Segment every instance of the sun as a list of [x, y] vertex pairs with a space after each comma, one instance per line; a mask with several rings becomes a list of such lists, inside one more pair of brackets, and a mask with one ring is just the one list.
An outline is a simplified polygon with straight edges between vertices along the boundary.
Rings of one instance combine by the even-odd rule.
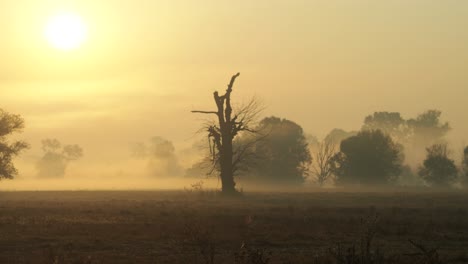
[[56, 15], [50, 18], [45, 27], [44, 33], [47, 40], [54, 48], [65, 51], [69, 51], [74, 50], [78, 48], [86, 41], [88, 34], [88, 29], [86, 24], [79, 15], [72, 13], [65, 13], [65, 12]]

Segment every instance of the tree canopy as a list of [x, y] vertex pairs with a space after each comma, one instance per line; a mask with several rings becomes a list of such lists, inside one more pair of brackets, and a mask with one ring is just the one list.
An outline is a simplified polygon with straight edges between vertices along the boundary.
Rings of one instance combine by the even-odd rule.
[[426, 149], [427, 153], [426, 159], [424, 160], [423, 164], [419, 169], [418, 173], [421, 177], [428, 185], [433, 186], [444, 187], [448, 187], [456, 181], [458, 173], [458, 170], [456, 166], [454, 161], [448, 157], [448, 150], [446, 144], [435, 144]]
[[383, 132], [391, 136], [392, 138], [400, 143], [408, 143], [408, 140], [417, 146], [425, 146], [436, 143], [445, 136], [450, 129], [450, 126], [448, 122], [443, 123], [440, 119], [442, 112], [438, 110], [428, 110], [415, 117], [417, 118], [404, 119], [399, 112], [388, 112], [384, 111], [380, 112], [375, 112], [365, 118], [362, 128], [364, 130], [374, 130], [379, 129]]
[[361, 184], [378, 185], [391, 183], [395, 182], [402, 169], [403, 156], [401, 151], [401, 147], [397, 144], [387, 135], [380, 130], [363, 130], [356, 135], [348, 138], [342, 141], [340, 147], [340, 152], [335, 155], [333, 159], [333, 171], [336, 178], [336, 183], [340, 185], [357, 184]]
[[274, 117], [269, 117], [261, 120], [256, 131], [262, 131], [267, 134], [262, 140], [257, 143], [253, 151], [256, 157], [259, 157], [259, 161], [254, 166], [251, 173], [258, 179], [270, 183], [289, 183], [293, 184], [302, 183], [307, 178], [312, 158], [308, 148], [308, 143], [301, 126], [291, 120]]
[[18, 141], [10, 142], [8, 138], [11, 134], [21, 132], [24, 127], [24, 122], [23, 118], [19, 115], [11, 114], [7, 112], [0, 108], [0, 179], [12, 179], [16, 176], [18, 172], [13, 163], [13, 158], [20, 154], [21, 151], [28, 148], [28, 144], [22, 141]]
[[158, 136], [155, 136], [150, 139], [148, 143], [144, 142], [139, 142], [132, 145], [132, 157], [142, 160], [147, 160], [148, 164], [149, 174], [153, 176], [166, 177], [178, 176], [182, 175], [183, 171], [182, 167], [179, 163], [173, 142], [162, 137]]
[[74, 161], [80, 159], [83, 155], [83, 149], [78, 145], [68, 145], [62, 146], [59, 140], [55, 139], [43, 139], [42, 142], [42, 149], [45, 155], [37, 162], [36, 166], [38, 170], [38, 176], [44, 178], [56, 178], [65, 176], [67, 165], [68, 167], [69, 162]]
[[442, 112], [438, 110], [429, 110], [419, 115], [414, 119], [408, 119], [407, 123], [413, 134], [414, 141], [417, 145], [426, 146], [437, 143], [450, 131], [450, 126], [448, 122], [444, 123], [440, 121], [440, 117]]
[[409, 132], [406, 121], [402, 118], [400, 113], [396, 112], [387, 112], [376, 112], [372, 115], [367, 116], [364, 121], [362, 128], [364, 130], [375, 130], [379, 129], [384, 133], [389, 135], [395, 140], [402, 142], [409, 136]]

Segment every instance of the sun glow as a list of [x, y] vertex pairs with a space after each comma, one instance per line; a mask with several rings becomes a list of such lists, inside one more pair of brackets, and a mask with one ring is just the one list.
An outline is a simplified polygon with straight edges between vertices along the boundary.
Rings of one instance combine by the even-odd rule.
[[73, 13], [60, 13], [49, 20], [45, 28], [45, 36], [48, 42], [55, 48], [60, 50], [67, 51], [73, 50], [78, 48], [86, 41], [88, 33], [88, 29], [81, 17]]

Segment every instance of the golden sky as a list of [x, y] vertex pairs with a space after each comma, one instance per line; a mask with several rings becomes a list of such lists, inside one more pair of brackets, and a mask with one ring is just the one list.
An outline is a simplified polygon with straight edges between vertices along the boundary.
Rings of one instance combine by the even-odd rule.
[[[39, 152], [40, 139], [51, 137], [82, 145], [88, 158], [111, 158], [121, 153], [125, 157], [129, 142], [141, 141], [155, 135], [173, 140], [177, 146], [190, 145], [201, 118], [191, 114], [190, 109], [213, 109], [212, 92], [216, 89], [224, 89], [231, 75], [239, 71], [241, 75], [235, 87], [235, 100], [242, 102], [255, 94], [266, 104], [265, 115], [276, 115], [297, 121], [308, 133], [322, 136], [333, 128], [359, 129], [365, 116], [375, 111], [399, 111], [406, 117], [412, 117], [426, 109], [437, 108], [444, 112], [443, 118], [451, 122], [454, 129], [451, 135], [459, 141], [467, 139], [468, 85], [468, 1], [454, 0], [398, 0], [386, 1], [364, 0], [322, 0], [239, 0], [235, 1], [213, 0], [194, 1], [190, 0], [94, 0], [70, 1], [48, 0], [1, 0], [0, 5], [0, 108], [23, 115], [27, 125], [24, 135], [32, 144], [31, 153]], [[89, 27], [89, 37], [80, 49], [69, 52], [58, 51], [49, 45], [42, 34], [48, 19], [61, 10], [67, 10], [79, 14]]]

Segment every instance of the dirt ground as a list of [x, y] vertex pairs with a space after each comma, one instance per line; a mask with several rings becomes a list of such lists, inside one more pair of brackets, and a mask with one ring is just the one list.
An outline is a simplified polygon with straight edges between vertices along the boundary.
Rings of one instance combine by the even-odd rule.
[[303, 193], [246, 193], [239, 197], [228, 198], [211, 191], [80, 191], [44, 192], [0, 192], [0, 263], [406, 263], [468, 263], [468, 193], [458, 192], [407, 192], [403, 191], [375, 192], [344, 192], [326, 191]]

